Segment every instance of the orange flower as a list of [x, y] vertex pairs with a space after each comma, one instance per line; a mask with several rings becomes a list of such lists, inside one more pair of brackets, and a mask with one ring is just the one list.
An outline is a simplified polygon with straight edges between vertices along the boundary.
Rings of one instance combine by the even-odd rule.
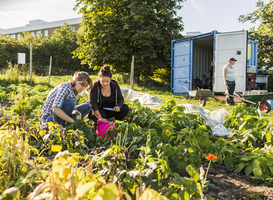
[[209, 153], [208, 157], [205, 158], [208, 160], [212, 160], [217, 158], [217, 156], [215, 156]]

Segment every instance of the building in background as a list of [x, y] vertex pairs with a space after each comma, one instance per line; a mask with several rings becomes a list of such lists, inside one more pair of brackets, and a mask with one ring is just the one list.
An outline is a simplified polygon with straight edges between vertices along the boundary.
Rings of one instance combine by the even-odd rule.
[[72, 30], [77, 30], [80, 28], [80, 24], [82, 21], [82, 17], [78, 17], [80, 18], [75, 18], [57, 21], [51, 22], [47, 22], [39, 19], [30, 21], [29, 22], [26, 26], [13, 28], [7, 29], [0, 29], [0, 33], [3, 35], [9, 35], [14, 38], [19, 38], [24, 35], [22, 34], [25, 32], [30, 32], [32, 36], [36, 35], [42, 37], [51, 37], [54, 31], [54, 30], [59, 29], [65, 24], [63, 23], [69, 24], [67, 25], [71, 26]]

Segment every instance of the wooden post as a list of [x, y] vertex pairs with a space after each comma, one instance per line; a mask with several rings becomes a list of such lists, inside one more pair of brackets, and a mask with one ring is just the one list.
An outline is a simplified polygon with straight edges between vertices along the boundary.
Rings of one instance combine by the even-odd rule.
[[[24, 65], [25, 69], [25, 74], [24, 72], [25, 76], [25, 82], [26, 80], [26, 63], [24, 64], [25, 66]], [[25, 61], [26, 59], [26, 53], [25, 55]]]
[[130, 80], [130, 89], [133, 89], [134, 83], [134, 54], [132, 57], [131, 67]]
[[30, 43], [30, 84], [32, 84], [32, 43]]
[[52, 60], [52, 56], [50, 56], [50, 60], [49, 71], [49, 77], [48, 84], [50, 84], [50, 80], [51, 72]]
[[17, 84], [19, 81], [19, 62], [17, 62]]

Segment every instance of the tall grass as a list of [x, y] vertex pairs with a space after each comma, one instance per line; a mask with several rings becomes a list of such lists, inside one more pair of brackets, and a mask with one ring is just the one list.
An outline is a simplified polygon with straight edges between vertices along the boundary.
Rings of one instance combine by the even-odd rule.
[[[178, 104], [185, 104], [190, 103], [188, 96], [175, 95], [171, 93], [171, 89], [170, 84], [159, 78], [152, 79], [154, 80], [148, 79], [150, 80], [143, 81], [138, 84], [135, 83], [133, 89], [140, 92], [150, 94], [159, 98], [165, 103], [170, 100], [174, 100]], [[11, 66], [0, 73], [0, 86], [4, 87], [9, 85], [13, 83], [13, 84], [20, 83], [30, 83], [30, 78], [28, 73], [25, 77], [24, 74], [24, 70], [20, 68], [19, 75], [20, 73], [19, 80], [17, 80], [17, 65]], [[203, 108], [212, 111], [223, 108], [229, 111], [234, 107], [230, 106], [226, 106], [224, 101], [220, 101], [216, 100], [212, 97], [207, 99], [207, 105]], [[130, 88], [129, 78], [129, 74], [114, 74], [113, 79], [117, 81], [121, 87]], [[67, 81], [73, 77], [72, 75], [68, 75], [64, 76], [50, 76], [50, 86], [54, 87], [62, 83]], [[34, 74], [32, 76], [32, 85], [42, 84], [43, 85], [48, 85], [49, 77], [47, 76], [38, 76]], [[262, 113], [262, 116], [271, 119], [273, 116], [273, 110], [268, 113]], [[93, 72], [90, 76], [94, 83], [98, 78], [97, 73]], [[199, 107], [199, 99], [196, 99], [191, 103]]]
[[[3, 69], [0, 73], [1, 86], [4, 86], [12, 84], [23, 83], [30, 83], [30, 76], [29, 72], [25, 72], [24, 66], [19, 66], [17, 69], [17, 65], [16, 63], [13, 67], [9, 62], [8, 68]], [[46, 84], [46, 82], [44, 80], [40, 79], [41, 78], [33, 73], [32, 74], [32, 83], [33, 85], [40, 84]]]

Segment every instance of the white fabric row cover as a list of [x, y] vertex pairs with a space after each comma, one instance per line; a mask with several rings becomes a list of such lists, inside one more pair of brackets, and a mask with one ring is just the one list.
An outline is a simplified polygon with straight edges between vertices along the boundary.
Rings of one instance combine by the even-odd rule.
[[128, 101], [133, 101], [137, 99], [141, 104], [143, 106], [148, 107], [152, 109], [157, 109], [160, 104], [164, 104], [164, 102], [158, 98], [152, 95], [146, 93], [142, 93], [131, 89], [125, 88], [121, 88], [121, 91], [123, 95], [127, 102]]

